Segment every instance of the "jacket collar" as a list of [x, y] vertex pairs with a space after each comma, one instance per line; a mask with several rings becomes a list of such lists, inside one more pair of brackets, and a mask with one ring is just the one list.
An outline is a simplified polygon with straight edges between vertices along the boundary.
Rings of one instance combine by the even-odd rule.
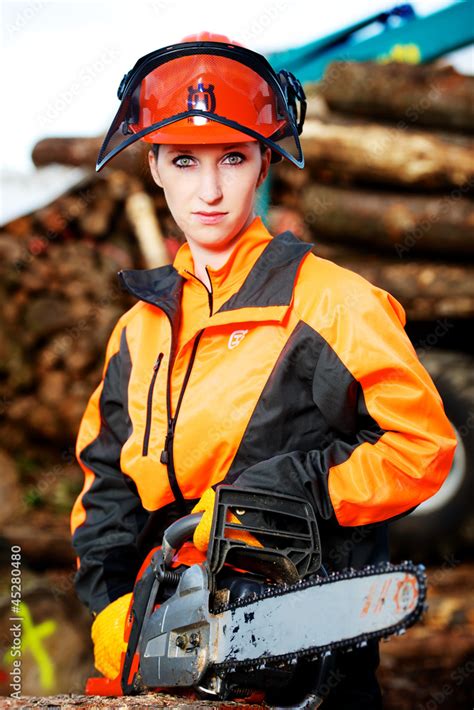
[[[307, 253], [313, 248], [313, 244], [302, 241], [288, 230], [272, 238], [258, 258], [239, 289], [209, 319], [209, 324], [218, 325], [239, 320], [282, 320], [291, 302], [294, 285], [299, 265]], [[137, 298], [160, 308], [173, 320], [179, 310], [182, 289], [185, 281], [173, 265], [169, 264], [151, 269], [135, 269], [121, 270], [117, 274], [121, 288], [131, 293]]]
[[[212, 290], [221, 303], [239, 289], [254, 264], [269, 242], [274, 238], [266, 227], [260, 215], [256, 215], [252, 221], [240, 235], [231, 252], [224, 263], [219, 268], [214, 268], [207, 263], [206, 269], [212, 285]], [[189, 243], [185, 241], [178, 250], [173, 261], [173, 265], [181, 276], [187, 279], [189, 287], [202, 292], [202, 282], [195, 274], [195, 265]]]

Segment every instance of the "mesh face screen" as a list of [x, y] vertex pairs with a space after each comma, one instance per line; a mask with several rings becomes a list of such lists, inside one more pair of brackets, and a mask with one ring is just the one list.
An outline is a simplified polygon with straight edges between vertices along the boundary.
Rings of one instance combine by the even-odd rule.
[[286, 105], [285, 99], [274, 78], [267, 72], [260, 73], [237, 59], [208, 53], [201, 49], [199, 53], [178, 56], [158, 64], [126, 90], [119, 108], [101, 148], [96, 169], [99, 169], [115, 155], [136, 140], [142, 140], [148, 143], [215, 143], [260, 140], [301, 167], [304, 163], [296, 128]]
[[262, 131], [266, 135], [271, 135], [284, 121], [284, 106], [278, 106], [275, 94], [266, 81], [251, 69], [234, 60], [210, 55], [195, 55], [175, 59], [151, 72], [141, 83], [140, 103], [143, 107], [138, 126], [142, 128], [182, 112], [197, 109], [215, 114], [236, 121], [244, 126]]

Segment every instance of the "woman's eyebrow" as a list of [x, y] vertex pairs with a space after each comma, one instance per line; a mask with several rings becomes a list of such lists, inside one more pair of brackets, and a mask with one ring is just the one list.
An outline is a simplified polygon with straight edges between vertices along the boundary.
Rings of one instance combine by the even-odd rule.
[[[179, 147], [179, 149], [174, 149], [169, 152], [172, 153], [179, 153], [186, 152], [193, 153], [193, 147], [191, 146], [184, 146], [184, 145]], [[235, 143], [234, 144], [230, 144], [223, 147], [222, 150], [224, 151], [238, 146], [241, 144]]]

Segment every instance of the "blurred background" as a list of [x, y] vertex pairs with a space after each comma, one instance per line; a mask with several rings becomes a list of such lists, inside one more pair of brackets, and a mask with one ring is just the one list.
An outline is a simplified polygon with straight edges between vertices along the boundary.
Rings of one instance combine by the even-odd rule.
[[83, 692], [87, 676], [94, 674], [89, 614], [75, 596], [73, 581], [76, 565], [70, 541], [69, 514], [84, 478], [74, 456], [75, 437], [88, 399], [99, 382], [107, 340], [119, 316], [136, 302], [118, 289], [116, 272], [125, 268], [150, 268], [171, 262], [184, 237], [168, 211], [162, 192], [150, 178], [145, 149], [135, 143], [96, 175], [95, 162], [102, 139], [118, 107], [117, 88], [124, 74], [146, 53], [201, 30], [222, 33], [265, 55], [276, 70], [287, 68], [301, 80], [309, 102], [302, 139], [307, 167], [301, 171], [285, 161], [273, 166], [259, 195], [258, 210], [273, 235], [290, 228], [301, 239], [314, 243], [314, 252], [357, 272], [396, 296], [407, 312], [407, 332], [437, 386], [459, 441], [452, 470], [438, 494], [392, 526], [392, 560], [410, 559], [427, 564], [429, 612], [408, 634], [381, 644], [380, 677], [386, 709], [472, 708], [474, 701], [474, 563], [473, 559], [474, 423], [474, 3], [427, 0], [401, 5], [365, 0], [319, 4], [293, 0], [239, 0], [238, 7], [212, 1], [167, 0], [127, 3], [31, 0], [2, 2], [3, 110], [0, 223], [0, 575], [0, 694], [9, 695], [13, 664], [11, 622], [11, 550], [21, 547], [22, 613], [22, 693], [41, 696]]

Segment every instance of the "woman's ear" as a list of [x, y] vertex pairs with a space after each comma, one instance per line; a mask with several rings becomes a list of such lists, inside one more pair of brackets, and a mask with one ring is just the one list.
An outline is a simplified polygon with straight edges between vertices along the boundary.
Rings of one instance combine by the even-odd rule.
[[263, 183], [267, 176], [269, 170], [271, 159], [271, 149], [267, 146], [265, 151], [262, 155], [262, 160], [260, 172], [259, 177], [256, 184], [256, 189]]
[[154, 154], [152, 150], [148, 150], [148, 159], [151, 173], [153, 178], [155, 182], [159, 187], [163, 188], [163, 186], [160, 178], [159, 173], [157, 166], [157, 161]]

